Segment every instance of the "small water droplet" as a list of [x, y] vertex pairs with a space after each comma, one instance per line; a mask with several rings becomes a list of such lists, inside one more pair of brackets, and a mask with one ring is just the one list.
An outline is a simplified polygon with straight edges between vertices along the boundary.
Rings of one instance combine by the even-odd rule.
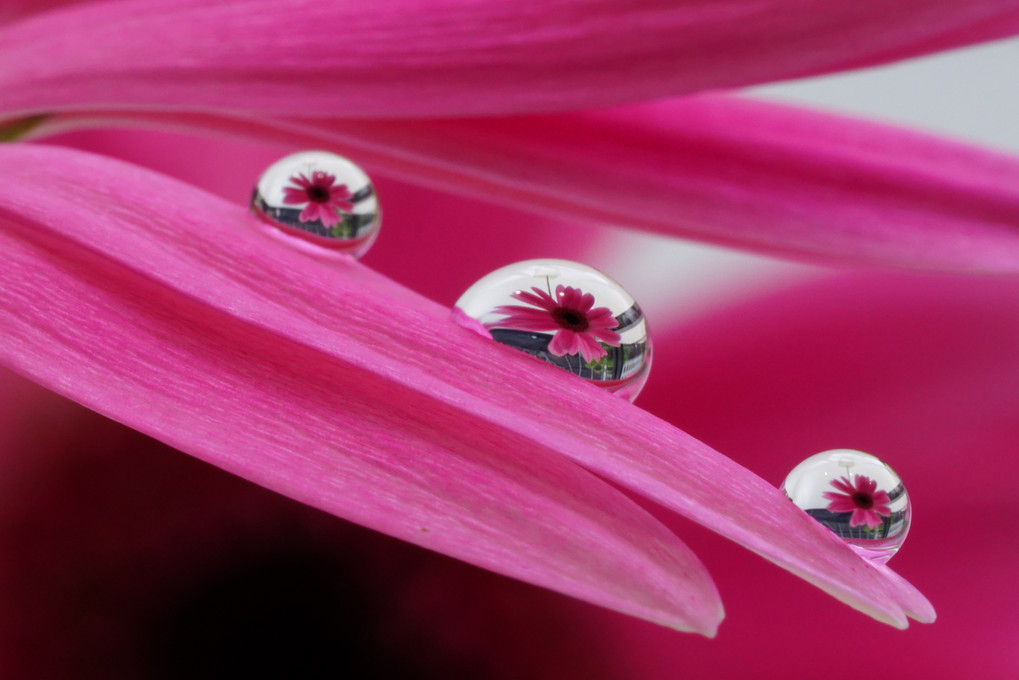
[[259, 179], [251, 200], [251, 211], [263, 221], [287, 235], [329, 250], [359, 257], [369, 249], [380, 231], [381, 216], [376, 194], [370, 179], [357, 165], [338, 155], [322, 151], [306, 151], [284, 157], [266, 169]]
[[795, 504], [843, 539], [865, 557], [882, 564], [892, 557], [901, 546], [909, 530], [911, 519], [910, 501], [901, 480], [892, 468], [876, 457], [858, 450], [838, 449], [819, 453], [804, 460], [789, 473], [782, 486], [783, 491]]
[[631, 296], [616, 282], [590, 267], [569, 261], [548, 259], [524, 261], [501, 268], [479, 280], [462, 295], [455, 305], [465, 315], [480, 322], [494, 339], [570, 372], [633, 402], [647, 380], [651, 362], [651, 345], [644, 314]]

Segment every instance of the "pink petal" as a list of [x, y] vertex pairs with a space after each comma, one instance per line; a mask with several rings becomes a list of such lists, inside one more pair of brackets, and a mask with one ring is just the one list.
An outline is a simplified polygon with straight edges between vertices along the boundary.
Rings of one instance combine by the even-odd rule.
[[855, 508], [850, 518], [850, 527], [858, 527], [865, 524], [869, 527], [873, 524], [871, 518], [872, 512], [858, 508]]
[[324, 226], [328, 228], [332, 227], [339, 223], [341, 218], [337, 212], [330, 206], [326, 204], [319, 204], [319, 218]]
[[326, 124], [290, 128], [293, 133], [322, 138], [386, 172], [427, 185], [465, 192], [566, 219], [634, 227], [762, 251], [918, 268], [967, 271], [1019, 272], [1019, 159], [891, 127], [758, 102], [724, 97], [700, 97], [603, 112], [524, 118], [416, 122], [411, 124], [353, 122], [343, 128]]
[[330, 216], [330, 211], [324, 205], [314, 202], [309, 202], [299, 215], [300, 222], [310, 222], [320, 220], [327, 226], [331, 226], [326, 223]]
[[556, 304], [586, 313], [594, 305], [594, 296], [589, 293], [584, 293], [580, 290], [571, 286], [557, 285], [556, 290]]
[[533, 292], [521, 291], [512, 294], [513, 298], [526, 303], [530, 304], [547, 311], [553, 310], [557, 305], [556, 301], [544, 291], [536, 287], [532, 287]]
[[[839, 493], [851, 496], [856, 490], [851, 481], [848, 477], [840, 477], [832, 480], [830, 483], [831, 486], [837, 489]], [[826, 498], [829, 493], [834, 497], [837, 492], [825, 492]]]
[[481, 323], [472, 317], [465, 314], [459, 307], [455, 307], [452, 311], [451, 320], [462, 327], [478, 334], [487, 339], [493, 339], [490, 331]]
[[41, 12], [52, 8], [70, 4], [73, 4], [79, 0], [5, 0], [0, 7], [0, 22], [11, 22], [22, 17]]
[[586, 333], [576, 333], [578, 348], [581, 356], [586, 362], [596, 361], [608, 353], [599, 345], [596, 340]]
[[[723, 612], [707, 571], [681, 542], [635, 504], [543, 443], [497, 425], [491, 412], [473, 416], [446, 400], [471, 402], [474, 398], [454, 381], [435, 382], [418, 364], [438, 365], [426, 337], [442, 338], [442, 352], [451, 357], [473, 343], [510, 370], [533, 370], [527, 358], [447, 322], [448, 310], [406, 291], [354, 262], [319, 261], [266, 236], [244, 209], [167, 178], [103, 158], [55, 148], [9, 146], [0, 150], [0, 180], [14, 196], [0, 207], [1, 245], [5, 251], [2, 361], [51, 388], [230, 472], [352, 521], [478, 565], [669, 626], [713, 635]], [[38, 200], [48, 178], [77, 199], [48, 207]], [[134, 196], [104, 211], [115, 187]], [[439, 361], [444, 372], [478, 370], [479, 366]], [[413, 388], [431, 383], [430, 396]]]
[[333, 187], [330, 190], [330, 196], [332, 201], [337, 204], [342, 203], [349, 203], [342, 200], [352, 197], [351, 193], [346, 185], [341, 184]]
[[593, 338], [611, 346], [616, 347], [620, 346], [621, 340], [620, 335], [614, 331], [601, 328], [590, 328], [585, 332]]
[[305, 190], [293, 187], [284, 187], [284, 198], [283, 202], [286, 204], [301, 204], [309, 202], [309, 198]]
[[0, 80], [4, 113], [12, 115], [82, 108], [163, 109], [302, 116], [387, 117], [497, 114], [591, 107], [803, 76], [875, 64], [1015, 34], [1019, 29], [1019, 0], [857, 0], [853, 2], [804, 2], [800, 0], [734, 0], [723, 3], [665, 0], [562, 0], [552, 3], [541, 0], [460, 0], [452, 4], [425, 0], [394, 0], [374, 3], [314, 0], [206, 2], [202, 0], [130, 0], [118, 3], [93, 3], [29, 17], [0, 31]]
[[601, 307], [594, 310], [587, 314], [587, 318], [589, 325], [592, 329], [605, 329], [610, 330], [618, 327], [618, 322], [608, 308]]
[[321, 171], [316, 171], [312, 173], [312, 185], [324, 188], [328, 188], [332, 187], [336, 180], [336, 175], [331, 174]]
[[[0, 441], [3, 505], [0, 509], [0, 600], [10, 625], [0, 637], [0, 677], [12, 680], [37, 678], [141, 680], [160, 678], [342, 678], [484, 680], [525, 678], [529, 680], [616, 680], [617, 638], [591, 619], [630, 619], [474, 568], [322, 514], [184, 455], [0, 368]], [[225, 588], [249, 594], [234, 607], [202, 607]], [[871, 622], [847, 609], [844, 613], [867, 627]], [[662, 629], [671, 639], [697, 638]], [[215, 641], [202, 634], [222, 630]], [[182, 607], [195, 613], [180, 620]]]
[[[354, 208], [354, 204], [349, 201], [338, 199], [333, 199], [329, 204], [336, 210], [347, 213], [351, 213]], [[337, 217], [337, 221], [339, 221], [339, 217]]]
[[[0, 150], [0, 183], [8, 193], [0, 217], [4, 226], [4, 361], [66, 394], [237, 474], [363, 524], [490, 568], [671, 625], [710, 631], [719, 614], [710, 584], [681, 544], [614, 492], [560, 459], [570, 458], [741, 543], [883, 622], [905, 626], [903, 604], [915, 613], [915, 590], [869, 565], [762, 479], [653, 416], [556, 369], [536, 362], [447, 321], [449, 312], [351, 262], [322, 263], [263, 237], [244, 210], [161, 176], [100, 157], [53, 148], [11, 145]], [[491, 374], [491, 366], [536, 377], [506, 390]], [[52, 201], [54, 182], [76, 200]], [[561, 418], [561, 405], [570, 404], [571, 419]], [[576, 428], [577, 421], [598, 423], [598, 428]]]
[[559, 326], [546, 311], [510, 305], [498, 306], [494, 311], [499, 314], [506, 314], [505, 318], [490, 323], [492, 327], [542, 332], [559, 330]]
[[845, 512], [854, 512], [858, 509], [851, 498], [843, 495], [824, 493], [824, 497], [830, 501], [827, 507], [828, 511], [840, 513]]
[[580, 343], [579, 334], [573, 331], [566, 329], [559, 329], [555, 334], [548, 347], [550, 353], [556, 356], [576, 355], [580, 350]]
[[[1019, 286], [1010, 278], [925, 276], [882, 272], [832, 271], [825, 277], [714, 307], [709, 314], [669, 327], [669, 319], [652, 318], [656, 347], [676, 350], [657, 354], [653, 374], [637, 403], [694, 432], [777, 485], [801, 459], [832, 445], [856, 445], [887, 460], [902, 477], [915, 503], [914, 522], [907, 541], [888, 565], [914, 582], [937, 607], [938, 623], [895, 635], [895, 654], [881, 654], [880, 673], [887, 677], [1013, 679], [1019, 667], [1014, 641], [1019, 631], [1015, 578], [1019, 544], [1010, 525], [974, 519], [1014, 517], [1019, 509], [1012, 473], [1019, 436], [1019, 360]], [[690, 678], [754, 678], [767, 668], [777, 677], [793, 658], [797, 669], [821, 669], [825, 679], [849, 680], [860, 675], [860, 665], [832, 663], [831, 639], [869, 640], [878, 630], [805, 589], [794, 592], [777, 577], [762, 584], [766, 571], [723, 541], [705, 547], [680, 532], [710, 569], [725, 599], [729, 614], [718, 638], [704, 646], [698, 637], [647, 634], [643, 623], [621, 619], [614, 629], [629, 678], [667, 680], [680, 668]]]
[[873, 495], [877, 487], [877, 481], [861, 475], [857, 475], [855, 478], [856, 486], [856, 491], [865, 493], [869, 495]]
[[930, 269], [993, 272], [1019, 272], [1019, 159], [890, 127], [757, 102], [723, 97], [702, 97], [603, 112], [540, 117], [446, 121], [313, 123], [233, 121], [209, 116], [110, 113], [57, 116], [35, 130], [41, 135], [83, 125], [153, 125], [217, 131], [308, 146], [329, 146], [376, 170], [428, 186], [505, 203], [514, 207], [590, 223], [621, 225], [770, 252]]

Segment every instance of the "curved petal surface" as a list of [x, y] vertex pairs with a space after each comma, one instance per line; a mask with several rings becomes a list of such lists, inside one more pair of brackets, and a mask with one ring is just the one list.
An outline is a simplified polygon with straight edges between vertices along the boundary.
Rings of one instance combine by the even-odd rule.
[[[372, 300], [382, 308], [351, 308], [359, 301], [320, 293], [331, 284], [329, 266], [289, 271], [289, 280], [251, 267], [259, 257], [282, 246], [260, 235], [248, 216], [221, 201], [217, 207], [189, 201], [169, 207], [153, 196], [172, 202], [181, 187], [134, 183], [126, 165], [104, 176], [98, 159], [47, 152], [40, 154], [4, 153], [4, 168], [21, 165], [26, 182], [6, 185], [21, 196], [0, 210], [5, 232], [3, 360], [52, 388], [218, 466], [311, 505], [403, 539], [521, 579], [676, 628], [713, 635], [723, 613], [717, 593], [701, 563], [677, 538], [625, 497], [582, 469], [510, 432], [466, 419], [457, 408], [394, 384], [387, 374], [432, 358], [422, 343], [372, 371], [369, 366], [380, 329], [363, 316], [383, 317], [392, 306], [429, 305], [365, 270], [347, 272], [352, 286], [391, 291]], [[272, 327], [296, 321], [272, 307], [294, 303], [305, 296], [333, 307], [332, 322], [348, 329], [342, 337], [325, 338], [329, 351], [277, 335]], [[50, 180], [60, 184], [68, 232], [45, 230], [33, 219], [58, 219], [61, 211], [42, 197]], [[177, 226], [188, 220], [226, 248], [205, 252], [186, 271], [183, 264], [204, 248], [203, 238]], [[276, 303], [241, 292], [245, 283], [275, 291]], [[174, 291], [143, 274], [154, 269], [177, 279]], [[257, 281], [230, 281], [239, 266]], [[141, 202], [122, 201], [124, 191], [146, 196]], [[435, 323], [433, 316], [418, 311], [414, 323]], [[216, 299], [213, 307], [200, 299], [199, 287]], [[254, 314], [245, 324], [229, 313]]]
[[[0, 492], [4, 501], [0, 513], [0, 597], [6, 617], [0, 628], [0, 678], [80, 678], [83, 673], [105, 680], [220, 677], [327, 678], [439, 678], [463, 680], [500, 678], [618, 680], [613, 633], [599, 631], [597, 620], [634, 620], [490, 573], [332, 517], [193, 459], [0, 368]], [[809, 592], [862, 626], [871, 622], [816, 592]], [[697, 638], [663, 629], [671, 639]]]
[[[655, 374], [640, 398], [657, 414], [730, 453], [736, 460], [777, 485], [797, 462], [818, 451], [836, 447], [859, 448], [882, 457], [901, 475], [914, 502], [913, 526], [904, 545], [888, 565], [911, 578], [938, 607], [938, 625], [916, 626], [894, 638], [895, 654], [880, 654], [881, 675], [934, 678], [975, 677], [1011, 680], [1019, 669], [1019, 657], [1010, 643], [1019, 633], [1019, 614], [1011, 597], [1019, 546], [1001, 519], [1019, 513], [1019, 496], [1009, 475], [1019, 437], [1019, 360], [1019, 287], [1004, 279], [849, 271], [745, 296], [675, 325], [655, 324], [656, 344], [683, 348], [656, 356]], [[666, 680], [680, 667], [686, 676], [735, 680], [811, 676], [821, 667], [827, 679], [850, 680], [859, 674], [859, 666], [832, 663], [832, 640], [865, 640], [881, 632], [804, 589], [797, 597], [777, 573], [767, 585], [745, 578], [757, 568], [753, 560], [721, 542], [695, 545], [726, 598], [728, 615], [721, 635], [709, 646], [692, 637], [677, 638], [622, 619], [612, 631], [629, 660], [628, 677]]]
[[235, 0], [210, 4], [202, 0], [127, 0], [91, 3], [30, 17], [0, 31], [0, 87], [5, 93], [1, 112], [10, 116], [86, 108], [162, 109], [321, 117], [404, 117], [498, 114], [582, 108], [786, 79], [879, 63], [1013, 34], [1019, 31], [1019, 0], [859, 0], [852, 2], [805, 0], [642, 0], [393, 0], [371, 4], [349, 0]]
[[11, 22], [18, 19], [45, 11], [71, 4], [74, 4], [82, 0], [6, 0], [0, 8], [0, 22]]
[[[909, 585], [874, 568], [760, 478], [655, 417], [566, 374], [455, 326], [447, 311], [349, 260], [324, 262], [270, 240], [240, 208], [162, 176], [101, 157], [54, 148], [11, 145], [0, 150], [4, 265], [4, 361], [46, 385], [229, 471], [349, 519], [480, 565], [669, 625], [711, 633], [720, 615], [711, 584], [683, 545], [611, 489], [567, 462], [568, 458], [728, 536], [875, 618], [904, 627], [906, 614], [932, 621], [930, 604]], [[533, 376], [505, 390], [505, 375]]]
[[340, 150], [372, 168], [417, 183], [580, 222], [631, 226], [661, 233], [801, 257], [876, 263], [910, 268], [1008, 273], [1019, 272], [1019, 159], [903, 129], [755, 101], [728, 97], [697, 97], [604, 111], [546, 116], [400, 122], [354, 121], [248, 121], [196, 115], [102, 113], [55, 116], [36, 129], [36, 135], [87, 125], [150, 125], [210, 131]]

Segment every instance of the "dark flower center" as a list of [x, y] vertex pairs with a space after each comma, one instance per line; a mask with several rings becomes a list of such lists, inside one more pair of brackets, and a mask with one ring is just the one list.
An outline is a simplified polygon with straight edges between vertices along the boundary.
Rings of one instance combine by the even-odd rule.
[[326, 188], [321, 186], [315, 185], [307, 188], [306, 192], [308, 197], [311, 202], [321, 203], [325, 203], [329, 201], [331, 197], [330, 191]]
[[563, 307], [556, 307], [551, 313], [552, 317], [559, 326], [565, 329], [577, 332], [583, 332], [587, 330], [589, 326], [589, 322], [585, 315], [575, 310]]
[[869, 494], [862, 492], [857, 492], [853, 494], [852, 499], [856, 506], [862, 509], [868, 509], [872, 508], [874, 504], [873, 497]]

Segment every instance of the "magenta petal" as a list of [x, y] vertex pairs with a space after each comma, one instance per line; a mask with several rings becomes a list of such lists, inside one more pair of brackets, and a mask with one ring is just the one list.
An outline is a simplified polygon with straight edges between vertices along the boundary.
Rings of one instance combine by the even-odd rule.
[[[0, 184], [6, 192], [0, 215], [4, 253], [3, 360], [55, 389], [237, 474], [344, 517], [477, 564], [666, 624], [711, 632], [720, 615], [711, 582], [682, 544], [610, 487], [565, 462], [567, 458], [726, 535], [880, 620], [904, 627], [908, 611], [925, 613], [908, 584], [877, 571], [763, 480], [666, 423], [586, 383], [452, 324], [448, 311], [352, 262], [320, 262], [265, 237], [243, 209], [153, 173], [100, 157], [54, 148], [11, 145], [0, 150]], [[491, 372], [495, 364], [501, 371], [539, 376], [508, 389]], [[54, 182], [75, 200], [52, 200]], [[570, 404], [571, 419], [561, 418], [562, 404]]]
[[863, 525], [872, 526], [871, 518], [872, 512], [858, 508], [857, 508], [853, 510], [849, 523], [851, 527], [858, 527]]
[[580, 340], [581, 335], [575, 332], [565, 329], [560, 329], [555, 334], [548, 347], [549, 352], [556, 356], [576, 355], [580, 350], [581, 345]]
[[283, 203], [291, 205], [299, 205], [309, 202], [309, 198], [307, 192], [303, 189], [292, 187], [283, 187], [284, 195]]
[[587, 316], [587, 320], [591, 327], [607, 330], [615, 329], [618, 325], [618, 322], [612, 314], [611, 310], [604, 307], [593, 309]]
[[[343, 212], [349, 213], [353, 211], [354, 207], [354, 203], [335, 197], [329, 202], [335, 212], [337, 210]], [[337, 221], [339, 221], [339, 217], [337, 217]]]
[[[857, 489], [852, 480], [847, 475], [833, 480], [829, 483], [840, 492], [849, 496], [856, 492]], [[826, 495], [833, 492], [825, 492]]]
[[309, 202], [299, 215], [300, 222], [310, 222], [320, 220], [325, 224], [329, 216], [329, 210], [321, 204], [313, 202]]
[[338, 185], [330, 188], [330, 194], [331, 200], [335, 203], [341, 202], [343, 199], [347, 199], [353, 196], [346, 185]]
[[525, 302], [539, 308], [549, 311], [553, 310], [557, 305], [556, 301], [544, 291], [536, 287], [532, 287], [533, 292], [521, 291], [511, 294], [514, 299]]
[[339, 223], [340, 219], [339, 215], [331, 205], [325, 204], [320, 204], [319, 206], [318, 217], [324, 226], [328, 228], [332, 227]]
[[579, 347], [579, 353], [585, 361], [596, 361], [608, 353], [601, 347], [596, 340], [586, 333], [577, 333], [577, 343]]
[[873, 495], [877, 487], [877, 482], [874, 480], [862, 475], [856, 475], [854, 478], [856, 485], [856, 492], [863, 492], [869, 495]]
[[899, 129], [786, 107], [726, 97], [702, 97], [602, 112], [526, 118], [385, 123], [360, 121], [303, 123], [279, 120], [258, 123], [195, 115], [100, 113], [57, 116], [35, 130], [40, 136], [75, 127], [113, 124], [181, 127], [338, 150], [379, 171], [427, 186], [488, 199], [580, 222], [622, 225], [765, 251], [927, 269], [992, 272], [1019, 272], [1019, 159]]
[[541, 332], [559, 330], [558, 325], [547, 311], [512, 305], [505, 305], [495, 308], [495, 313], [508, 315], [503, 318], [489, 324], [494, 327]]
[[[486, 568], [679, 629], [712, 635], [722, 616], [720, 600], [707, 572], [682, 542], [624, 496], [562, 456], [555, 447], [499, 425], [490, 413], [472, 413], [454, 404], [478, 401], [463, 386], [429, 377], [419, 363], [438, 366], [450, 376], [478, 366], [452, 367], [423, 342], [422, 327], [431, 327], [447, 357], [461, 344], [473, 344], [510, 367], [515, 359], [531, 370], [531, 362], [446, 320], [449, 310], [422, 299], [353, 262], [318, 261], [267, 236], [246, 210], [164, 177], [102, 158], [54, 147], [0, 147], [0, 182], [6, 189], [0, 212], [0, 239], [4, 252], [1, 353], [4, 363], [95, 409], [240, 476], [347, 519]], [[46, 206], [39, 201], [48, 177], [75, 199]], [[117, 187], [134, 197], [114, 205], [106, 202]]]
[[129, 0], [117, 3], [94, 3], [29, 17], [0, 31], [0, 83], [3, 111], [9, 115], [72, 109], [118, 108], [223, 111], [261, 115], [388, 117], [497, 114], [583, 108], [757, 83], [864, 66], [1011, 35], [1019, 30], [1019, 0], [920, 0], [828, 2], [793, 0], [731, 0], [720, 4], [698, 0], [561, 0], [551, 3], [544, 0], [461, 0], [453, 4], [422, 0], [391, 0], [386, 2], [233, 0], [229, 2]]
[[619, 347], [621, 343], [621, 338], [619, 334], [613, 331], [599, 328], [592, 328], [587, 331], [588, 335], [594, 339], [614, 347]]
[[840, 513], [847, 512], [853, 512], [858, 509], [851, 498], [842, 494], [827, 492], [822, 495], [831, 502], [826, 507], [832, 512]]
[[629, 226], [681, 237], [689, 237], [768, 252], [941, 270], [999, 272], [1019, 272], [1019, 158], [897, 128], [732, 97], [697, 97], [609, 111], [540, 117], [403, 123], [367, 122], [299, 124], [279, 122], [292, 135], [329, 143], [389, 173], [427, 185], [467, 193], [575, 221]]

